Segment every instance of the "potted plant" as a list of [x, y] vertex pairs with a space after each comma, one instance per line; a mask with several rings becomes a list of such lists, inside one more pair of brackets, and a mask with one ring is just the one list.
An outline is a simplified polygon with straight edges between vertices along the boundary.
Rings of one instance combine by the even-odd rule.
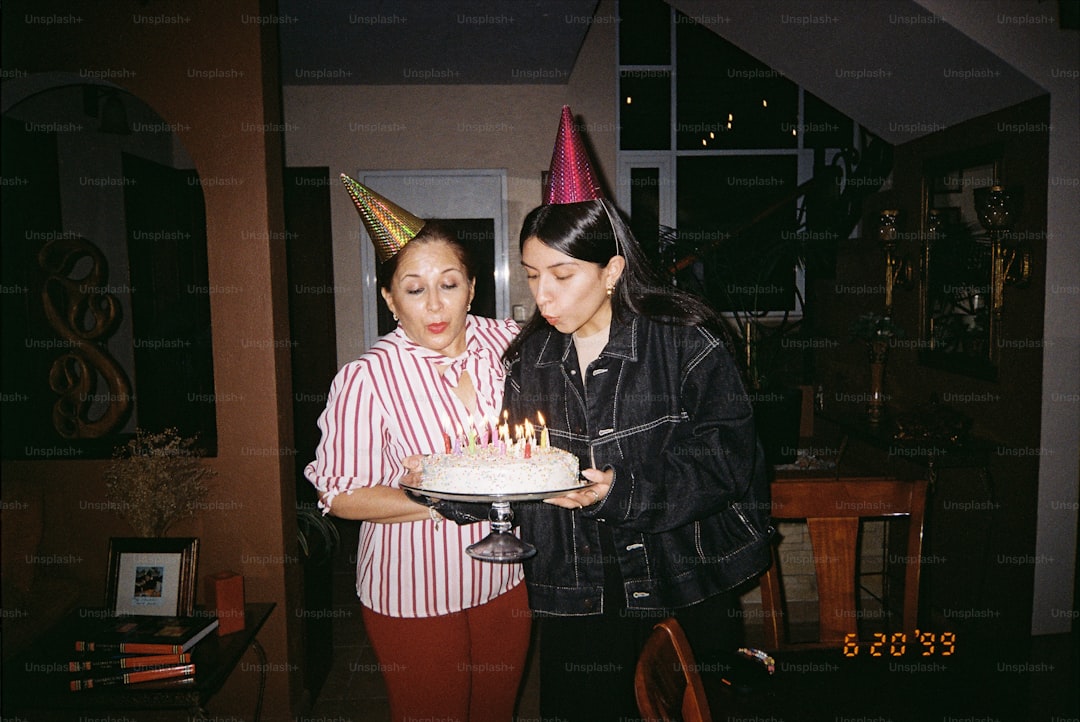
[[808, 347], [804, 334], [803, 315], [804, 299], [794, 277], [795, 272], [805, 272], [809, 254], [813, 252], [802, 235], [791, 231], [781, 231], [693, 252], [679, 259], [676, 247], [678, 231], [669, 228], [664, 240], [670, 245], [668, 268], [675, 269], [674, 283], [700, 295], [722, 314], [728, 325], [732, 350], [744, 374], [744, 381], [754, 409], [756, 425], [768, 462], [774, 464], [791, 463], [797, 456], [801, 424], [802, 396], [797, 377], [802, 367], [802, 350]]
[[200, 450], [196, 447], [197, 437], [184, 437], [174, 428], [168, 428], [156, 434], [138, 428], [134, 437], [115, 450], [113, 459], [105, 472], [107, 500], [112, 508], [131, 525], [139, 537], [161, 537], [180, 519], [192, 517], [209, 492], [205, 482], [218, 473], [202, 463]]

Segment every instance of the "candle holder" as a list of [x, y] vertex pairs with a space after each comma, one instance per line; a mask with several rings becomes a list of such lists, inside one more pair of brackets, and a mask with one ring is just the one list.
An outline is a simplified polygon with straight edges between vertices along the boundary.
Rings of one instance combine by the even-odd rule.
[[991, 263], [990, 312], [992, 317], [990, 345], [996, 344], [1005, 302], [1005, 286], [1010, 285], [1023, 286], [1029, 281], [1031, 270], [1031, 253], [1012, 238], [1011, 231], [1015, 218], [1015, 209], [1019, 199], [1019, 193], [1016, 189], [1008, 190], [1001, 185], [973, 189], [973, 198], [980, 223], [987, 232], [990, 242]]
[[879, 239], [883, 246], [886, 268], [885, 291], [885, 309], [886, 315], [891, 314], [894, 288], [899, 285], [909, 289], [913, 281], [911, 268], [906, 258], [896, 252], [899, 235], [898, 223], [899, 211], [895, 209], [888, 209], [880, 212], [878, 233]]
[[867, 407], [867, 421], [872, 425], [880, 423], [883, 417], [886, 403], [886, 396], [884, 391], [885, 367], [889, 348], [895, 340], [904, 336], [904, 330], [892, 321], [888, 315], [881, 316], [871, 312], [862, 315], [852, 324], [851, 335], [866, 342], [870, 367], [870, 390]]

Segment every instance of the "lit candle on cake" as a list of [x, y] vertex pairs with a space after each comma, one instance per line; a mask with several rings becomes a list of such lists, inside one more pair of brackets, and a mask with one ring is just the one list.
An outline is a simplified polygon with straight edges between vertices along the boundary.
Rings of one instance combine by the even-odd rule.
[[542, 427], [540, 441], [540, 448], [545, 449], [549, 447], [549, 436], [545, 419], [542, 413], [537, 412], [538, 420]]
[[479, 435], [477, 443], [480, 448], [486, 447], [489, 443], [489, 426], [484, 418], [479, 418], [477, 425], [480, 429]]
[[468, 442], [468, 449], [469, 453], [474, 453], [476, 450], [476, 445], [477, 433], [472, 418], [470, 418], [469, 427], [466, 431], [466, 435]]
[[445, 452], [447, 454], [452, 453], [452, 446], [450, 437], [446, 431], [446, 429], [449, 425], [445, 416], [443, 416], [441, 426]]
[[524, 458], [531, 458], [531, 447], [535, 444], [534, 429], [530, 421], [527, 418], [524, 422], [524, 437], [525, 441], [524, 446]]

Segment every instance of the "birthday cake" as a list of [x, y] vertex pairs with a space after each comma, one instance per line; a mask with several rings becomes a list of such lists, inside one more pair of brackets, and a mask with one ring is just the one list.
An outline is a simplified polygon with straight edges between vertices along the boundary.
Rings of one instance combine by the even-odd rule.
[[496, 444], [464, 449], [460, 453], [432, 454], [423, 458], [423, 476], [421, 487], [434, 491], [480, 495], [495, 495], [529, 493], [564, 490], [584, 484], [579, 475], [579, 463], [577, 457], [563, 450], [548, 446], [526, 450], [520, 445], [508, 449]]

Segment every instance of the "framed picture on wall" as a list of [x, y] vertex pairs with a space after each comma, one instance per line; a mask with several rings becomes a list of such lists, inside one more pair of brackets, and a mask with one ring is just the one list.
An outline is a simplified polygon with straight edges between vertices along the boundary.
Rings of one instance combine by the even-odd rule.
[[109, 567], [106, 592], [106, 608], [118, 615], [189, 616], [193, 613], [195, 597], [195, 580], [198, 550], [198, 538], [188, 537], [142, 538], [130, 537], [114, 537], [109, 540]]

